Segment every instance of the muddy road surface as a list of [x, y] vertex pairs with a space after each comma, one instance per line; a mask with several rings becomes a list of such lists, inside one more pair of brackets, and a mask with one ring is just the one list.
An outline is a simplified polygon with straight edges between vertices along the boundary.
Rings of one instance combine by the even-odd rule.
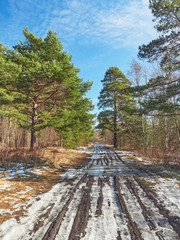
[[[69, 170], [63, 174], [61, 182], [56, 185], [49, 196], [42, 198], [38, 202], [44, 202], [36, 206], [32, 205], [36, 211], [35, 216], [33, 221], [24, 217], [19, 225], [28, 224], [30, 225], [22, 235], [18, 235], [17, 239], [70, 240], [154, 240], [176, 240], [180, 239], [180, 188], [177, 183], [163, 179], [145, 169], [145, 167], [135, 164], [132, 159], [128, 158], [127, 153], [119, 151], [115, 152], [106, 148], [102, 145], [96, 145], [90, 158], [84, 162], [84, 166], [74, 169]], [[7, 235], [2, 239], [9, 239]], [[18, 231], [18, 223], [16, 229]]]

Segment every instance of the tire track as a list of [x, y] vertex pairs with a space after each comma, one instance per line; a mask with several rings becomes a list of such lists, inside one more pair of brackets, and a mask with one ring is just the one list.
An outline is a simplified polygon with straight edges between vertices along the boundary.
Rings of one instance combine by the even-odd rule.
[[45, 213], [43, 213], [39, 216], [38, 220], [34, 226], [33, 229], [33, 233], [36, 233], [40, 227], [42, 227], [44, 224], [44, 219], [46, 219], [48, 215], [49, 215], [55, 204], [55, 203], [51, 204], [50, 204]]
[[98, 178], [98, 186], [100, 186], [99, 196], [97, 202], [97, 206], [96, 213], [95, 213], [97, 216], [102, 215], [102, 209], [103, 199], [103, 195], [102, 190], [104, 186], [104, 182], [103, 182], [102, 178]]
[[145, 185], [140, 181], [139, 180], [136, 176], [135, 179], [136, 181], [146, 194], [150, 200], [154, 203], [155, 207], [157, 207], [159, 211], [160, 214], [164, 216], [163, 217], [167, 219], [169, 224], [171, 225], [173, 229], [177, 234], [179, 237], [180, 240], [180, 217], [176, 216], [174, 216], [170, 215], [170, 211], [165, 208], [158, 200], [154, 195], [153, 191], [149, 189], [147, 190]]
[[[163, 232], [162, 230], [158, 231], [154, 231], [158, 229], [157, 228], [157, 227], [155, 223], [154, 222], [155, 219], [152, 219], [152, 209], [150, 209], [148, 210], [144, 203], [142, 201], [139, 195], [137, 187], [136, 188], [135, 184], [132, 179], [126, 178], [126, 180], [125, 184], [131, 193], [136, 197], [137, 201], [139, 204], [142, 210], [142, 214], [144, 217], [150, 229], [150, 230], [155, 232], [156, 236], [159, 236], [157, 237], [161, 240], [164, 240], [164, 238], [162, 234]], [[161, 226], [157, 223], [160, 228]]]
[[125, 183], [127, 187], [130, 191], [131, 192], [133, 193], [137, 200], [142, 210], [142, 213], [149, 226], [150, 230], [154, 230], [156, 229], [156, 225], [154, 223], [150, 218], [150, 214], [151, 215], [149, 211], [150, 210], [147, 210], [145, 206], [141, 200], [140, 198], [136, 187], [132, 180], [131, 180], [128, 178], [126, 178], [126, 182]]
[[86, 178], [87, 178], [87, 174], [85, 174], [79, 181], [76, 185], [73, 190], [70, 194], [70, 195], [67, 201], [64, 205], [62, 209], [59, 213], [55, 220], [53, 221], [45, 234], [42, 239], [43, 240], [53, 240], [55, 239], [60, 227], [64, 217], [72, 200], [74, 196], [74, 194], [77, 188], [84, 182], [85, 182]]
[[117, 232], [117, 236], [116, 240], [122, 240], [121, 236], [120, 231]]
[[91, 204], [90, 194], [94, 180], [94, 178], [92, 177], [90, 177], [86, 185], [86, 188], [83, 195], [75, 218], [74, 221], [69, 238], [69, 240], [77, 240], [81, 239], [81, 237], [85, 236], [86, 232], [85, 231], [88, 221], [89, 217], [89, 212]]
[[[68, 199], [54, 221], [53, 221], [42, 239], [43, 240], [53, 240], [57, 239], [72, 240], [86, 240], [93, 239], [97, 234], [97, 240], [107, 239], [114, 240], [122, 240], [126, 239], [137, 240], [145, 240], [149, 239], [169, 240], [170, 235], [166, 236], [168, 230], [172, 235], [173, 240], [175, 236], [180, 237], [180, 218], [171, 214], [156, 197], [154, 192], [144, 186], [142, 182], [138, 181], [138, 176], [143, 178], [152, 176], [132, 163], [123, 159], [115, 152], [100, 146], [94, 148], [94, 153], [85, 170], [86, 174], [82, 177], [71, 192], [67, 196]], [[78, 188], [83, 183], [83, 187]], [[146, 202], [148, 198], [148, 205]]]
[[121, 187], [120, 185], [118, 176], [116, 175], [114, 178], [115, 188], [115, 192], [116, 190], [117, 195], [122, 211], [126, 217], [127, 218], [127, 222], [128, 228], [130, 232], [132, 240], [145, 240], [142, 237], [142, 236], [137, 224], [133, 220], [129, 212], [125, 203], [125, 201], [121, 192]]

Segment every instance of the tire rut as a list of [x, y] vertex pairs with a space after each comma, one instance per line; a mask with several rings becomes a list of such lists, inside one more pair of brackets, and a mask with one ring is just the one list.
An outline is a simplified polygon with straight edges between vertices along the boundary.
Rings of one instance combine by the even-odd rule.
[[153, 191], [152, 191], [149, 189], [147, 190], [143, 183], [140, 181], [139, 180], [139, 179], [135, 177], [135, 179], [136, 181], [146, 194], [151, 201], [153, 201], [154, 205], [158, 208], [160, 214], [167, 219], [169, 224], [171, 225], [173, 229], [177, 234], [180, 238], [180, 217], [176, 216], [172, 216], [170, 215], [170, 211], [165, 208], [158, 200], [154, 195]]
[[121, 192], [121, 187], [120, 185], [118, 176], [116, 175], [115, 177], [114, 175], [115, 190], [121, 207], [122, 211], [126, 217], [127, 221], [128, 228], [130, 232], [131, 238], [133, 240], [144, 240], [141, 235], [141, 233], [136, 222], [134, 222], [131, 216], [125, 203], [125, 201]]
[[122, 240], [121, 235], [119, 230], [117, 233], [118, 234], [116, 240]]
[[102, 209], [103, 199], [103, 195], [102, 190], [104, 186], [104, 183], [102, 178], [98, 178], [98, 186], [100, 186], [100, 190], [99, 195], [97, 202], [97, 206], [96, 213], [94, 213], [98, 216], [102, 215]]
[[86, 187], [80, 203], [79, 206], [71, 231], [71, 232], [69, 236], [69, 240], [77, 240], [81, 239], [81, 237], [85, 236], [86, 233], [85, 230], [88, 223], [89, 215], [89, 211], [91, 206], [91, 202], [90, 195], [94, 179], [93, 177], [90, 177], [86, 185]]
[[[127, 178], [126, 177], [126, 181], [125, 183], [130, 192], [132, 192], [136, 198], [142, 210], [142, 213], [151, 231], [154, 230], [154, 232], [157, 228], [156, 225], [151, 219], [151, 211], [153, 210], [148, 210], [144, 204], [141, 200], [140, 196], [139, 195], [136, 187], [134, 183], [131, 179]], [[163, 238], [162, 233], [164, 231], [156, 231], [155, 233], [158, 237], [160, 240], [164, 240], [164, 236]]]
[[76, 185], [73, 190], [69, 195], [70, 195], [67, 201], [64, 205], [62, 209], [59, 213], [55, 220], [52, 222], [47, 231], [43, 237], [42, 240], [53, 240], [55, 239], [60, 227], [64, 217], [72, 200], [74, 196], [74, 194], [77, 188], [84, 182], [85, 182], [86, 178], [87, 178], [87, 174], [84, 174], [84, 175], [79, 181]]
[[39, 228], [43, 226], [44, 224], [44, 219], [46, 219], [48, 215], [49, 215], [55, 204], [54, 203], [50, 205], [49, 206], [45, 213], [44, 213], [40, 215], [38, 220], [35, 224], [33, 228], [33, 233], [37, 232]]
[[[173, 234], [180, 237], [180, 218], [177, 216], [172, 216], [169, 210], [168, 211], [156, 197], [155, 193], [148, 188], [140, 181], [138, 181], [138, 177], [151, 176], [132, 163], [127, 162], [119, 156], [116, 152], [108, 151], [104, 148], [101, 148], [93, 154], [95, 155], [90, 162], [86, 162], [86, 166], [96, 168], [96, 165], [98, 165], [97, 169], [104, 169], [100, 166], [104, 166], [105, 171], [100, 173], [99, 175], [89, 175], [86, 173], [79, 181], [74, 188], [68, 195], [67, 199], [68, 199], [54, 221], [53, 221], [42, 239], [43, 240], [54, 240], [59, 237], [62, 238], [64, 229], [65, 229], [64, 224], [71, 218], [70, 226], [66, 235], [66, 240], [74, 240], [87, 239], [92, 230], [94, 217], [96, 223], [100, 226], [98, 221], [102, 220], [104, 216], [104, 204], [110, 208], [115, 204], [109, 200], [105, 204], [107, 186], [111, 188], [115, 199], [115, 203], [118, 207], [116, 213], [119, 209], [119, 215], [114, 215], [118, 224], [112, 239], [120, 240], [124, 239], [139, 240], [145, 240], [148, 235], [151, 231], [153, 238], [161, 240], [167, 239], [164, 230], [166, 228], [165, 224], [161, 225], [161, 223], [157, 216], [157, 211], [161, 216], [162, 220], [164, 220]], [[116, 175], [118, 171], [106, 174], [106, 170], [112, 166], [113, 172], [117, 162], [125, 171], [122, 170], [122, 175]], [[78, 199], [75, 212], [72, 217], [68, 215], [69, 211], [68, 210], [69, 206], [73, 205], [73, 201], [78, 196]], [[129, 198], [133, 200], [134, 199], [133, 203], [137, 206], [140, 211], [140, 215], [136, 215], [136, 212], [129, 213], [131, 208]], [[92, 195], [94, 190], [94, 186], [98, 187], [98, 191], [92, 201]], [[155, 212], [152, 215], [152, 209], [145, 201], [148, 197], [150, 205], [152, 205]], [[77, 195], [80, 190], [76, 191], [83, 182], [83, 187], [80, 191], [80, 197]], [[141, 225], [141, 221], [135, 218], [138, 216], [142, 217], [144, 225]], [[105, 235], [102, 235], [102, 239], [108, 236], [107, 230], [105, 227]], [[128, 170], [132, 171], [132, 176], [126, 175]], [[59, 231], [61, 231], [61, 235], [57, 235]], [[105, 222], [107, 228], [110, 226]], [[121, 179], [123, 179], [123, 183], [120, 183]], [[145, 229], [141, 226], [146, 226], [146, 231]], [[93, 208], [93, 215], [91, 212]]]
[[148, 209], [147, 211], [147, 209], [141, 200], [138, 193], [135, 185], [132, 180], [131, 180], [128, 178], [126, 178], [126, 182], [125, 183], [127, 187], [130, 191], [131, 192], [133, 193], [137, 200], [142, 210], [142, 213], [149, 226], [150, 230], [154, 230], [156, 229], [156, 225], [154, 223], [150, 218], [150, 214], [151, 215], [149, 211]]

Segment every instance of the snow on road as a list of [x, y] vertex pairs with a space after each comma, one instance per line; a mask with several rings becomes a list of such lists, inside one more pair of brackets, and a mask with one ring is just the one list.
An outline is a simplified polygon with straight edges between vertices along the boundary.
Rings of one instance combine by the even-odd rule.
[[[17, 222], [13, 217], [0, 225], [0, 239], [5, 240], [28, 240], [45, 239], [68, 240], [122, 240], [154, 240], [159, 239], [172, 240], [176, 240], [180, 239], [180, 189], [177, 180], [168, 180], [144, 170], [133, 163], [133, 161], [126, 156], [134, 155], [134, 153], [127, 153], [120, 151], [114, 152], [101, 145], [97, 145], [94, 150], [85, 167], [82, 168], [70, 169], [62, 175], [62, 180], [57, 184], [48, 192], [38, 196], [38, 200], [33, 198], [26, 204], [31, 205], [28, 209], [28, 213]], [[139, 157], [138, 161], [143, 161]]]

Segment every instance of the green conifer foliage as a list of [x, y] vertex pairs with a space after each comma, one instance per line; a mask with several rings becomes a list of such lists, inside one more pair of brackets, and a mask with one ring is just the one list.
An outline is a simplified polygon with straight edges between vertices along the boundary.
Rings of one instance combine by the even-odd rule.
[[176, 113], [179, 109], [180, 97], [179, 99], [180, 91], [180, 39], [180, 4], [179, 0], [150, 0], [150, 8], [154, 17], [156, 24], [155, 28], [156, 28], [160, 36], [156, 39], [151, 41], [149, 44], [140, 46], [139, 49], [139, 57], [143, 59], [147, 59], [150, 61], [159, 60], [162, 71], [162, 74], [155, 78], [152, 78], [148, 85], [148, 89], [145, 93], [151, 90], [157, 92], [156, 97], [152, 98], [148, 101], [144, 102], [144, 106], [145, 112], [153, 111], [157, 109], [167, 113]]
[[131, 84], [130, 82], [122, 72], [116, 67], [111, 67], [106, 71], [104, 79], [102, 80], [103, 86], [102, 90], [100, 91], [99, 100], [99, 104], [98, 102], [99, 109], [103, 109], [103, 110], [98, 116], [99, 125], [96, 127], [103, 130], [107, 129], [113, 132], [114, 146], [115, 147], [117, 147], [117, 136], [119, 129], [120, 122], [123, 121], [122, 116], [122, 111], [131, 110], [132, 105], [131, 104], [133, 101], [128, 92], [128, 89]]
[[[45, 38], [38, 38], [27, 29], [29, 28], [24, 28], [24, 34], [26, 40], [15, 46], [13, 51], [6, 49], [2, 54], [2, 48], [0, 45], [1, 54], [0, 65], [0, 92], [1, 94], [1, 89], [12, 98], [9, 102], [9, 114], [10, 114], [20, 119], [19, 124], [22, 127], [31, 130], [31, 147], [32, 149], [36, 148], [36, 133], [42, 129], [48, 126], [54, 127], [58, 130], [63, 128], [63, 124], [66, 125], [68, 121], [71, 131], [76, 130], [75, 115], [80, 114], [81, 109], [75, 108], [81, 100], [86, 101], [86, 105], [91, 107], [86, 109], [84, 105], [82, 109], [92, 121], [93, 116], [89, 112], [93, 107], [88, 99], [85, 100], [84, 94], [90, 89], [92, 83], [88, 82], [84, 83], [78, 76], [79, 69], [75, 67], [71, 61], [72, 57], [67, 54], [63, 49], [63, 45], [59, 40], [56, 33], [50, 30]], [[92, 127], [89, 123], [89, 131], [92, 131]], [[79, 117], [79, 121], [83, 121], [83, 119]]]

